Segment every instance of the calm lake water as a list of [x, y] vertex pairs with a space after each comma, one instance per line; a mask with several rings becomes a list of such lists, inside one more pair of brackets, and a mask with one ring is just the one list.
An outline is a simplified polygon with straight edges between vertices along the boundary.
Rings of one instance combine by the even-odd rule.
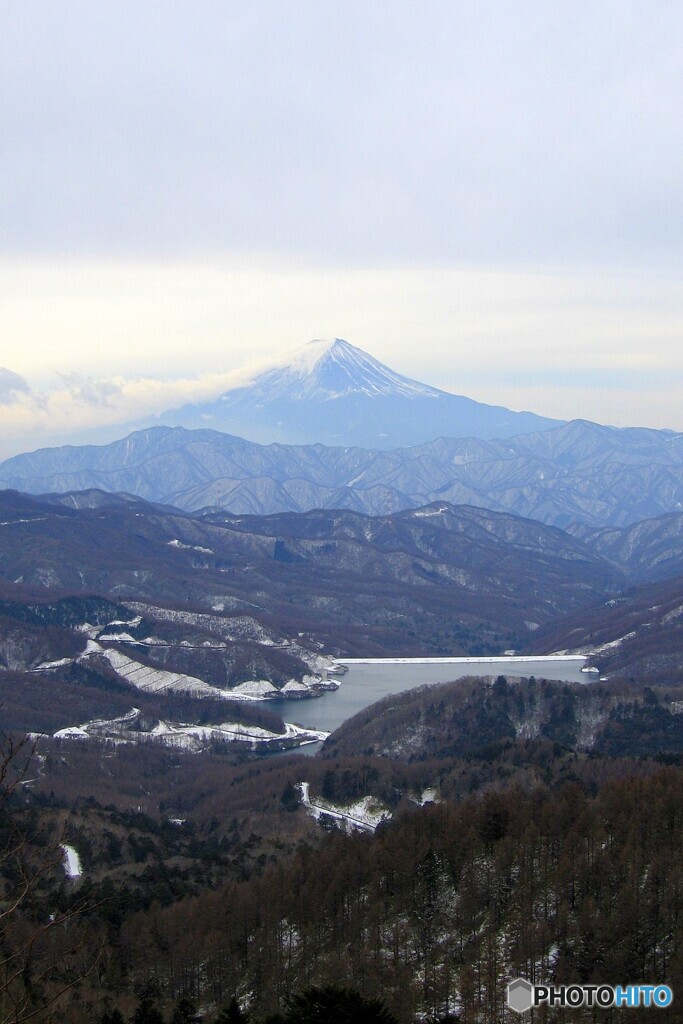
[[[522, 676], [588, 683], [597, 680], [597, 675], [580, 672], [586, 660], [580, 656], [560, 660], [505, 658], [473, 659], [456, 662], [443, 660], [390, 662], [378, 660], [373, 662], [348, 662], [348, 671], [341, 679], [340, 688], [315, 699], [273, 702], [270, 706], [287, 721], [313, 728], [332, 732], [347, 719], [388, 695], [406, 691], [422, 685], [448, 682], [466, 676]], [[313, 755], [319, 749], [320, 743], [301, 747], [300, 752]]]

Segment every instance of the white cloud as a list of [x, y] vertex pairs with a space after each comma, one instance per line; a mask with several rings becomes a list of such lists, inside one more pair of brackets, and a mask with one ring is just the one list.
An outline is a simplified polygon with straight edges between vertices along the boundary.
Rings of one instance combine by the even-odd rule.
[[4, 367], [0, 367], [0, 404], [5, 404], [13, 402], [18, 395], [29, 392], [30, 389], [27, 381], [20, 375]]
[[285, 5], [266, 0], [238, 6], [221, 0], [66, 1], [60, 4], [40, 2], [15, 6], [0, 39], [0, 128], [4, 144], [0, 209], [0, 358], [14, 369], [0, 373], [0, 443], [12, 452], [153, 416], [172, 405], [213, 397], [227, 386], [220, 375], [315, 337], [342, 336], [408, 375], [474, 398], [555, 415], [683, 427], [677, 390], [683, 373], [683, 287], [681, 280], [683, 62], [679, 59], [683, 7], [616, 0], [578, 7], [559, 0], [417, 5], [407, 0]]
[[124, 427], [185, 403], [211, 400], [243, 379], [274, 360], [280, 350], [299, 347], [315, 337], [344, 337], [402, 373], [444, 389], [483, 401], [565, 418], [582, 417], [628, 425], [636, 414], [640, 423], [681, 429], [680, 384], [683, 379], [683, 280], [650, 272], [551, 273], [532, 267], [525, 270], [404, 266], [381, 268], [329, 268], [253, 257], [249, 260], [219, 259], [160, 261], [28, 259], [0, 262], [0, 337], [11, 339], [12, 377], [7, 378], [0, 422], [4, 454], [80, 438], [87, 429], [94, 440], [106, 439], [97, 429]]
[[162, 380], [150, 378], [133, 378], [95, 379], [72, 373], [59, 375], [59, 383], [50, 390], [15, 390], [0, 406], [0, 457], [6, 457], [34, 447], [81, 441], [90, 436], [108, 437], [119, 436], [133, 423], [150, 420], [164, 411], [197, 402], [210, 401], [226, 390], [244, 383], [252, 371], [240, 371], [226, 374], [208, 374], [198, 378]]

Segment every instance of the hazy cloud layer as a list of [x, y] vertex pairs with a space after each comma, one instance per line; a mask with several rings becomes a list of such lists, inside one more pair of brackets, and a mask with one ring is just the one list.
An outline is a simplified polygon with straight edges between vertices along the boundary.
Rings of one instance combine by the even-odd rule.
[[597, 5], [501, 0], [497, 3], [383, 0], [342, 4], [255, 2], [124, 0], [40, 0], [13, 6], [3, 25], [0, 66], [3, 154], [0, 241], [6, 251], [137, 252], [255, 251], [315, 257], [328, 265], [353, 262], [615, 263], [680, 260], [683, 91], [683, 7], [674, 3], [607, 0]]
[[315, 337], [342, 336], [410, 376], [477, 399], [551, 415], [681, 428], [683, 161], [683, 6], [668, 1], [606, 0], [597, 5], [521, 0], [346, 3], [186, 0], [38, 0], [9, 7], [0, 40], [2, 163], [0, 186], [0, 360], [14, 369], [0, 374], [0, 423], [5, 447], [16, 451], [131, 422], [194, 398], [212, 397], [227, 371]]
[[449, 391], [490, 403], [562, 418], [582, 417], [602, 422], [683, 429], [680, 395], [683, 376], [683, 281], [678, 276], [636, 272], [593, 275], [439, 268], [365, 268], [338, 270], [302, 265], [260, 267], [239, 261], [71, 261], [20, 259], [0, 264], [0, 337], [14, 339], [2, 358], [24, 379], [23, 391], [12, 376], [14, 401], [3, 407], [4, 452], [82, 438], [84, 427], [138, 421], [187, 401], [210, 399], [242, 379], [241, 368], [268, 365], [283, 350], [302, 346], [313, 337], [343, 337], [404, 374]]
[[4, 367], [0, 367], [0, 404], [6, 404], [14, 402], [18, 396], [27, 393], [30, 389], [27, 381], [20, 375]]
[[28, 387], [15, 391], [0, 403], [0, 459], [23, 451], [61, 443], [78, 443], [93, 439], [104, 441], [121, 435], [121, 425], [152, 425], [155, 417], [164, 411], [189, 403], [210, 401], [229, 388], [237, 386], [249, 378], [246, 373], [217, 374], [191, 379], [158, 380], [153, 378], [98, 380], [71, 373], [59, 375], [59, 382], [49, 389], [34, 390]]

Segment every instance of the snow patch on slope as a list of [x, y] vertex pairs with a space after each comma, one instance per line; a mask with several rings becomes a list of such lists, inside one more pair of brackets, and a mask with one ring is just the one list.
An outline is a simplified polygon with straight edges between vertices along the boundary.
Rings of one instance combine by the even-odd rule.
[[138, 689], [152, 693], [173, 691], [188, 692], [205, 696], [219, 696], [226, 691], [218, 690], [199, 678], [180, 673], [175, 673], [145, 665], [112, 648], [106, 648], [91, 639], [83, 657], [91, 657], [96, 654], [107, 660], [116, 673]]
[[73, 846], [65, 844], [61, 847], [64, 855], [63, 864], [66, 876], [69, 878], [74, 879], [81, 877], [82, 873], [82, 868], [80, 858], [78, 853]]
[[391, 819], [391, 812], [386, 808], [381, 806], [377, 800], [371, 796], [364, 797], [349, 805], [342, 806], [334, 804], [317, 797], [310, 799], [310, 783], [301, 781], [298, 786], [303, 804], [307, 811], [318, 821], [332, 820], [337, 821], [348, 831], [363, 831], [374, 832], [381, 822]]

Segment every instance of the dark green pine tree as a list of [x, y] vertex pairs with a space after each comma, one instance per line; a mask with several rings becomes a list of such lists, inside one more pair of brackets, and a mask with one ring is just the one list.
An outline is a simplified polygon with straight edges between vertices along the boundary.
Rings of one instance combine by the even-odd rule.
[[121, 1013], [117, 1008], [112, 1011], [104, 1011], [97, 1024], [125, 1024], [125, 1021]]
[[140, 1001], [130, 1020], [130, 1024], [164, 1024], [164, 1019], [160, 1011], [151, 997], [143, 996]]
[[195, 1005], [192, 1000], [183, 995], [178, 1001], [171, 1018], [171, 1024], [201, 1024], [201, 1019], [197, 1014]]
[[285, 1024], [397, 1024], [396, 1018], [391, 1014], [381, 1000], [364, 997], [354, 990], [338, 988], [333, 985], [320, 988], [310, 988], [303, 993], [290, 999], [284, 1015]]
[[228, 1006], [221, 1011], [214, 1024], [248, 1024], [249, 1020], [248, 1016], [240, 1007], [237, 999], [233, 996]]

